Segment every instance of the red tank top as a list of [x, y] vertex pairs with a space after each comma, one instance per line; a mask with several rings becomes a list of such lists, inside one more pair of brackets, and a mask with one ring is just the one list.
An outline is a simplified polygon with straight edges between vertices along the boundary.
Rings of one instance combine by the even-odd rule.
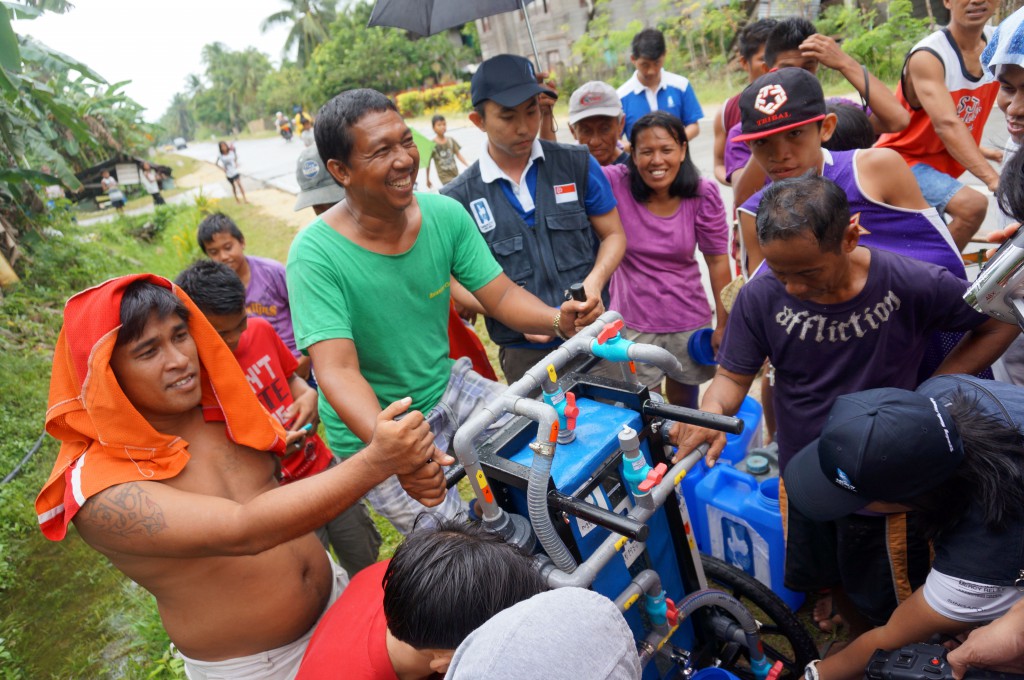
[[[907, 59], [917, 51], [924, 50], [934, 55], [942, 63], [945, 73], [945, 85], [957, 109], [957, 114], [967, 127], [976, 143], [980, 142], [983, 129], [992, 108], [999, 86], [992, 76], [983, 69], [983, 75], [977, 77], [967, 72], [961, 52], [947, 28], [928, 36], [915, 45], [908, 55]], [[900, 132], [883, 134], [874, 146], [892, 148], [902, 155], [909, 165], [924, 163], [955, 178], [962, 174], [965, 168], [954, 159], [938, 136], [926, 111], [922, 108], [912, 108], [903, 93], [907, 67], [905, 61], [903, 76], [896, 92], [897, 99], [911, 114], [910, 124]], [[986, 39], [992, 29], [986, 28]]]

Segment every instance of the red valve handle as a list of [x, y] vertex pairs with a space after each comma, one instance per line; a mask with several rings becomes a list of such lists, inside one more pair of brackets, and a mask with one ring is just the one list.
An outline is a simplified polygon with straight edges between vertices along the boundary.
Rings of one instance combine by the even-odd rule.
[[565, 400], [566, 404], [564, 413], [566, 417], [568, 430], [574, 430], [576, 426], [576, 420], [580, 411], [576, 404], [576, 395], [570, 391], [565, 394]]
[[604, 344], [609, 340], [617, 336], [625, 324], [621, 318], [616, 321], [606, 324], [597, 337], [598, 344]]
[[664, 476], [667, 472], [667, 466], [663, 463], [659, 463], [656, 467], [649, 471], [645, 480], [639, 484], [639, 490], [642, 492], [647, 493], [661, 482]]
[[672, 599], [666, 598], [666, 617], [670, 626], [675, 627], [678, 623], [679, 613]]

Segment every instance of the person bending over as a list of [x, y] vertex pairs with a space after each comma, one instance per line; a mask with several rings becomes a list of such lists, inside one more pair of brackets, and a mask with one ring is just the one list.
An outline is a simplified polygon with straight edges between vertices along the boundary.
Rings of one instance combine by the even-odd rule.
[[875, 649], [894, 650], [911, 643], [926, 641], [936, 634], [955, 635], [1005, 615], [1024, 595], [1019, 586], [1024, 550], [1024, 388], [964, 375], [945, 375], [928, 380], [915, 390], [878, 389], [837, 398], [821, 436], [794, 457], [783, 474], [789, 502], [806, 516], [827, 522], [861, 510], [884, 515], [916, 510], [926, 535], [932, 539], [935, 555], [925, 584], [897, 607], [885, 624], [863, 634], [839, 652], [809, 667], [809, 676], [826, 680], [859, 679]]
[[343, 679], [348, 680], [418, 680], [445, 673], [455, 650], [465, 638], [495, 614], [548, 589], [532, 558], [478, 523], [438, 518], [432, 528], [416, 528], [396, 550], [391, 560], [379, 562], [354, 579], [338, 602], [324, 615], [303, 660], [297, 680]]

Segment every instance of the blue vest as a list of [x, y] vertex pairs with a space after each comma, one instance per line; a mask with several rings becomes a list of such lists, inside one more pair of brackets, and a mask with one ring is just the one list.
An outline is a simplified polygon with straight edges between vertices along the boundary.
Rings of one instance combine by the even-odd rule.
[[[565, 292], [573, 283], [581, 283], [593, 268], [599, 243], [585, 209], [589, 170], [589, 152], [585, 146], [559, 144], [540, 140], [545, 157], [535, 160], [538, 168], [535, 202], [535, 226], [529, 227], [501, 190], [500, 181], [483, 183], [478, 161], [442, 189], [441, 193], [460, 202], [472, 216], [495, 258], [510, 279], [553, 307], [559, 307], [565, 299]], [[502, 346], [526, 343], [522, 334], [488, 317], [485, 321], [491, 340]], [[555, 188], [575, 184], [575, 200], [560, 202], [556, 200]], [[601, 295], [607, 307], [608, 295], [607, 288]]]

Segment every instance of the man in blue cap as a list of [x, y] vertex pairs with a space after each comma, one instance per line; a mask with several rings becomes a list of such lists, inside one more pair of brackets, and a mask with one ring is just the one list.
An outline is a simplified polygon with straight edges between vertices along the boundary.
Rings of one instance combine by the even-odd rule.
[[[564, 299], [566, 290], [574, 283], [583, 283], [588, 301], [581, 324], [595, 320], [607, 301], [606, 285], [624, 253], [626, 244], [613, 193], [598, 164], [585, 147], [560, 144], [537, 139], [542, 117], [540, 96], [556, 97], [556, 93], [539, 83], [532, 65], [526, 58], [505, 54], [482, 62], [471, 81], [472, 112], [469, 119], [488, 136], [479, 159], [440, 193], [458, 200], [468, 211], [506, 275], [545, 302], [557, 306]], [[562, 342], [554, 327], [548, 335], [524, 335], [489, 317], [486, 324], [492, 340], [500, 346], [499, 359], [509, 384]]]
[[[1024, 595], [1024, 465], [1024, 388], [964, 375], [945, 375], [930, 379], [913, 391], [892, 388], [874, 389], [837, 398], [820, 436], [792, 459], [783, 474], [790, 504], [808, 517], [822, 521], [840, 520], [854, 512], [887, 515], [915, 510], [925, 534], [932, 539], [935, 556], [924, 585], [898, 606], [886, 624], [863, 634], [838, 653], [820, 662], [811, 662], [805, 674], [809, 680], [837, 680], [860, 678], [875, 649], [892, 650], [931, 638], [934, 634], [956, 635], [1006, 614]], [[945, 660], [938, 656], [931, 664], [940, 676]]]

